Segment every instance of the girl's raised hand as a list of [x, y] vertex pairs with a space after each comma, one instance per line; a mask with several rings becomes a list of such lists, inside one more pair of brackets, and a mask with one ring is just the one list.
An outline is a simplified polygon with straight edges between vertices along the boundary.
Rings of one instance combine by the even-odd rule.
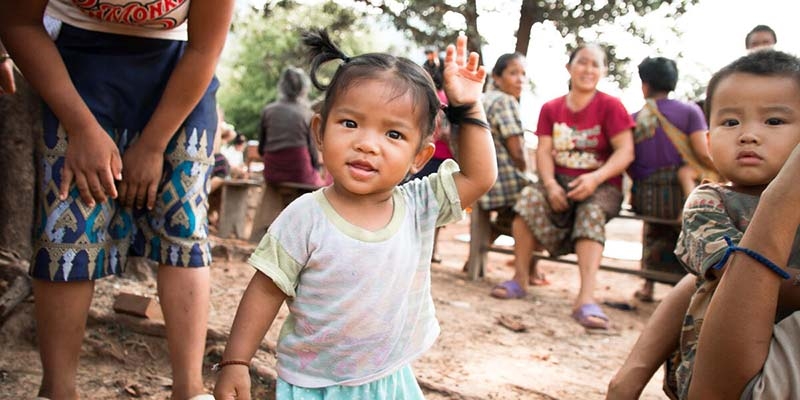
[[456, 106], [474, 103], [478, 101], [483, 90], [483, 86], [486, 76], [486, 71], [484, 66], [479, 65], [479, 55], [473, 51], [467, 55], [467, 37], [462, 34], [457, 38], [456, 45], [447, 45], [444, 66], [444, 87], [448, 100], [449, 104]]

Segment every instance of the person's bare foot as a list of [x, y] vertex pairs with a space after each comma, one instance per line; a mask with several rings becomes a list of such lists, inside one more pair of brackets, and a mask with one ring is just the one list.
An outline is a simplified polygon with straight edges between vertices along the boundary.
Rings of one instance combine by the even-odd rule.
[[530, 275], [529, 281], [529, 285], [534, 286], [545, 286], [550, 285], [550, 283], [547, 279], [545, 274], [536, 271], [532, 271]]

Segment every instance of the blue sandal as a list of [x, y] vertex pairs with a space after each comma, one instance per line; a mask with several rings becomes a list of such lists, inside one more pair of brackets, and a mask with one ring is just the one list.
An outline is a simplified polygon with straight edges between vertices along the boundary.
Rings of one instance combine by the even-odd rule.
[[[490, 294], [493, 297], [500, 299], [516, 299], [525, 297], [526, 291], [514, 280], [509, 280], [495, 286]], [[496, 289], [501, 289], [505, 291], [499, 294]]]
[[[594, 303], [582, 304], [577, 310], [573, 311], [572, 316], [580, 325], [587, 329], [608, 329], [609, 319], [598, 305]], [[602, 320], [597, 323], [596, 319]]]

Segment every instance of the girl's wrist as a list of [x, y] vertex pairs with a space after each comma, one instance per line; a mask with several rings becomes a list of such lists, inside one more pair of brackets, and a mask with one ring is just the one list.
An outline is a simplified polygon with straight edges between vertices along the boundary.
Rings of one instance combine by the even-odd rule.
[[246, 366], [248, 369], [250, 366], [250, 362], [248, 361], [232, 359], [227, 360], [223, 360], [217, 363], [212, 366], [212, 371], [216, 372], [221, 371], [224, 367], [228, 366], [237, 365]]

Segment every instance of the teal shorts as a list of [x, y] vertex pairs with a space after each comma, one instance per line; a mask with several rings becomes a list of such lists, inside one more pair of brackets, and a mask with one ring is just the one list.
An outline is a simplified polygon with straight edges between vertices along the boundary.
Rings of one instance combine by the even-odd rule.
[[383, 400], [400, 399], [407, 400], [424, 399], [424, 396], [409, 365], [406, 366], [392, 374], [372, 382], [357, 386], [347, 386], [339, 385], [320, 388], [305, 388], [293, 385], [279, 378], [277, 380], [276, 399], [281, 400], [285, 399], [306, 400], [363, 400], [378, 399]]

